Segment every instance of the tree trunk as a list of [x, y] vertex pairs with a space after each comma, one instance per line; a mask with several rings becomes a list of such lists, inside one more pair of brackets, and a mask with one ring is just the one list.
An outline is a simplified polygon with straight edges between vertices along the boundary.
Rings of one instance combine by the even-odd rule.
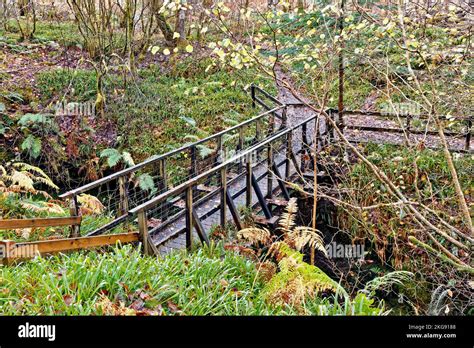
[[183, 8], [187, 1], [185, 0], [181, 0], [181, 8], [178, 10], [176, 19], [175, 32], [179, 34], [181, 36], [176, 40], [176, 44], [179, 44], [185, 41], [186, 41], [186, 34], [185, 30], [186, 24], [186, 20], [187, 14], [186, 9]]

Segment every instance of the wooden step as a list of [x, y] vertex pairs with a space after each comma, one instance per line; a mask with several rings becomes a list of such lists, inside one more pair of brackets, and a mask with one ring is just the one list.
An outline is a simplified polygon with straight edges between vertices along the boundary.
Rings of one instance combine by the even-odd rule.
[[185, 208], [185, 200], [183, 199], [179, 196], [177, 196], [170, 200], [170, 202], [174, 207], [182, 209]]
[[281, 207], [286, 207], [288, 205], [288, 201], [283, 199], [279, 199], [275, 198], [277, 199], [267, 199], [267, 201], [268, 205], [272, 206]]
[[[317, 182], [320, 183], [329, 183], [333, 180], [332, 179], [325, 171], [321, 171], [317, 173]], [[314, 172], [306, 172], [302, 174], [304, 178], [309, 180], [314, 181]]]
[[213, 192], [219, 189], [215, 186], [207, 186], [203, 184], [199, 184], [197, 187], [198, 190], [204, 192]]
[[254, 214], [252, 215], [255, 223], [259, 225], [272, 228], [275, 227], [276, 223], [278, 222], [279, 216], [274, 216], [270, 219], [267, 219], [263, 216], [262, 216]]

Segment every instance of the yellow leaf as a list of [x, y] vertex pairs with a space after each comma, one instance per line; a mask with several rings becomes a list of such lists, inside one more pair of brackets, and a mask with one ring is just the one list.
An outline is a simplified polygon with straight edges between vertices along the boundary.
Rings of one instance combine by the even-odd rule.
[[159, 46], [154, 46], [151, 48], [151, 52], [153, 55], [157, 55], [156, 54], [159, 50], [160, 49]]

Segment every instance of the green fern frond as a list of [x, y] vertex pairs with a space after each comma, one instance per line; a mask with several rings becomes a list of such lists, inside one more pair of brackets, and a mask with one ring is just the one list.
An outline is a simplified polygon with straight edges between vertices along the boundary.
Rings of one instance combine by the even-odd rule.
[[266, 301], [277, 304], [290, 304], [298, 306], [304, 303], [307, 298], [313, 298], [323, 291], [330, 291], [342, 293], [345, 297], [349, 297], [347, 293], [337, 282], [333, 280], [320, 269], [316, 267], [303, 262], [303, 254], [294, 250], [287, 244], [282, 242], [272, 244], [272, 248], [277, 249], [281, 258], [279, 262], [280, 271], [268, 282], [263, 290], [262, 295]]
[[22, 162], [15, 162], [17, 163], [13, 163], [12, 166], [21, 170], [22, 171], [27, 171], [39, 174], [44, 177], [47, 177], [47, 175], [41, 168]]
[[394, 271], [389, 273], [388, 273], [383, 276], [375, 278], [367, 283], [364, 290], [370, 293], [375, 291], [384, 289], [388, 290], [394, 286], [394, 285], [398, 285], [402, 286], [406, 282], [413, 280], [414, 276], [413, 272], [403, 271]]

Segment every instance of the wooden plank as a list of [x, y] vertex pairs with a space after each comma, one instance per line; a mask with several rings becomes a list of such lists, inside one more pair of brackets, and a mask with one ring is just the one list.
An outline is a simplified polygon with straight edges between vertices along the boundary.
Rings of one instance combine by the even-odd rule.
[[80, 225], [82, 218], [81, 216], [73, 216], [71, 217], [42, 218], [23, 219], [0, 220], [0, 230], [5, 229], [35, 228], [67, 226]]
[[255, 223], [263, 226], [267, 226], [273, 228], [277, 223], [279, 219], [279, 217], [278, 216], [274, 216], [270, 218], [269, 219], [259, 215], [253, 214], [252, 216], [254, 220]]
[[282, 207], [286, 207], [288, 205], [288, 201], [286, 200], [275, 198], [277, 199], [267, 199], [267, 202], [269, 206], [274, 205], [272, 206]]
[[130, 233], [100, 236], [84, 237], [51, 240], [22, 243], [15, 244], [17, 248], [22, 247], [34, 247], [39, 253], [44, 254], [82, 249], [112, 245], [116, 244], [119, 240], [122, 243], [127, 243], [139, 241], [139, 234], [135, 232]]

